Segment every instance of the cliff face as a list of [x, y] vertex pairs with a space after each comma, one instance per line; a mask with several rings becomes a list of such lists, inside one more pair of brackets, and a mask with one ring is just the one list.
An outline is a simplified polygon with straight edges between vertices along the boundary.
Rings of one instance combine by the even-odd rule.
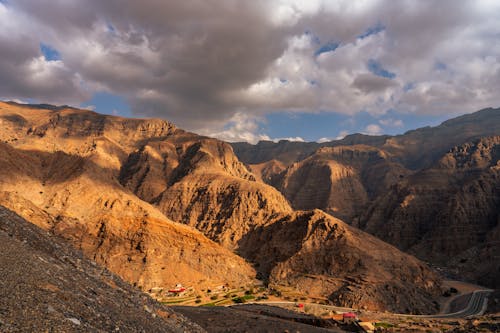
[[230, 249], [234, 249], [237, 241], [253, 226], [267, 223], [270, 218], [279, 212], [292, 212], [289, 204], [277, 190], [258, 181], [234, 155], [231, 146], [218, 140], [200, 137], [190, 133], [177, 133], [160, 142], [154, 142], [131, 154], [121, 170], [120, 182], [142, 199], [155, 205], [169, 218], [192, 226], [202, 231], [205, 235]]
[[[168, 286], [179, 283], [201, 287], [224, 283], [240, 286], [252, 281], [256, 272], [245, 259], [250, 260], [259, 271], [259, 276], [272, 283], [278, 282], [304, 292], [300, 284], [314, 285], [314, 294], [329, 297], [332, 302], [376, 309], [421, 312], [434, 309], [427, 299], [439, 294], [438, 280], [423, 264], [362, 232], [349, 229], [344, 224], [320, 212], [295, 213], [281, 193], [274, 188], [259, 181], [235, 156], [229, 144], [183, 131], [162, 120], [134, 120], [98, 115], [92, 112], [73, 109], [24, 106], [0, 103], [1, 138], [0, 151], [0, 203], [41, 227], [67, 239], [89, 256], [130, 282], [147, 288]], [[361, 185], [364, 175], [358, 169], [346, 167], [336, 174], [339, 179], [343, 177], [345, 168]], [[371, 264], [377, 267], [377, 276], [387, 280], [387, 286], [377, 282], [377, 288], [372, 288]], [[339, 157], [339, 166], [352, 152], [324, 151]], [[356, 235], [343, 238], [332, 232], [340, 224], [347, 235]], [[372, 259], [379, 246], [386, 259]], [[350, 256], [360, 259], [363, 264], [350, 264]], [[316, 279], [303, 278], [312, 274], [321, 277]], [[418, 271], [420, 275], [411, 275], [408, 271]], [[362, 153], [354, 159], [365, 159]], [[353, 288], [360, 288], [359, 292], [351, 293]], [[336, 283], [323, 283], [325, 279]]]
[[431, 301], [439, 294], [439, 278], [423, 264], [413, 257], [402, 253], [395, 248], [318, 210], [307, 212], [297, 212], [281, 218], [271, 225], [259, 227], [247, 234], [240, 242], [240, 253], [255, 263], [259, 274], [270, 281], [272, 285], [284, 286], [307, 292], [311, 296], [326, 296], [336, 304], [343, 306], [365, 307], [376, 310], [388, 309], [394, 311], [403, 311], [417, 313], [430, 313], [437, 310], [436, 304]]
[[500, 137], [496, 136], [482, 139], [453, 148], [432, 167], [421, 171], [394, 186], [388, 193], [376, 200], [361, 221], [361, 227], [393, 244], [422, 258], [443, 264], [449, 264], [470, 279], [498, 288], [500, 261], [498, 256], [493, 254], [500, 251], [498, 240], [498, 224], [500, 216]]
[[[258, 173], [262, 180], [274, 186], [284, 194], [294, 208], [303, 209], [319, 208], [369, 232], [405, 251], [409, 251], [420, 258], [442, 265], [446, 265], [460, 277], [491, 286], [498, 286], [497, 270], [500, 264], [498, 256], [491, 254], [497, 251], [498, 199], [498, 146], [496, 142], [500, 131], [500, 110], [490, 108], [449, 120], [436, 127], [427, 127], [407, 132], [403, 135], [374, 137], [361, 135], [352, 135], [341, 140], [323, 143], [264, 142], [254, 146], [246, 144], [233, 144], [236, 153]], [[280, 163], [284, 168], [275, 167]]]
[[349, 222], [358, 217], [369, 201], [384, 191], [391, 185], [410, 172], [398, 164], [390, 161], [386, 153], [379, 149], [363, 145], [326, 147], [319, 149], [309, 157], [299, 162], [293, 164], [273, 178], [268, 176], [274, 186], [281, 191], [296, 209], [312, 209], [319, 208], [337, 217]]

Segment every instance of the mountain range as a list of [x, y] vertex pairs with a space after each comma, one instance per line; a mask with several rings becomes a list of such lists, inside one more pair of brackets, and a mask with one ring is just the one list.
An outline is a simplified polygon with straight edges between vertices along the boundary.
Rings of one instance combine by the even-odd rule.
[[293, 290], [296, 294], [325, 300], [335, 305], [412, 313], [431, 313], [438, 310], [436, 300], [442, 292], [441, 277], [428, 264], [440, 267], [450, 276], [496, 288], [500, 279], [500, 176], [500, 109], [487, 109], [447, 121], [439, 126], [419, 129], [397, 136], [378, 136], [352, 135], [341, 140], [324, 143], [264, 142], [254, 145], [243, 143], [231, 144], [185, 131], [165, 120], [120, 118], [64, 106], [34, 105], [0, 102], [0, 205], [55, 236], [63, 238], [89, 258], [140, 289], [168, 288], [180, 283], [198, 289], [222, 285], [237, 287], [262, 284], [272, 289]]
[[500, 233], [500, 180], [499, 176], [500, 138], [500, 109], [489, 108], [446, 121], [439, 126], [421, 128], [396, 136], [369, 136], [358, 134], [348, 136], [341, 140], [323, 143], [281, 142], [260, 142], [256, 145], [238, 143], [232, 144], [236, 154], [260, 179], [281, 191], [295, 209], [321, 209], [353, 226], [370, 233], [406, 252], [414, 255], [420, 259], [446, 269], [449, 276], [495, 288], [500, 287]]

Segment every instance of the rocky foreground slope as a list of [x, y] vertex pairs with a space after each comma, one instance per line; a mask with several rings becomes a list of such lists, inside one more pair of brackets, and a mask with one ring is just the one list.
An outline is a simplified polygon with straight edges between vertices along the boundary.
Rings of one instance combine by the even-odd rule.
[[440, 292], [439, 279], [426, 265], [386, 244], [319, 211], [294, 212], [282, 194], [274, 188], [261, 182], [236, 158], [229, 144], [182, 131], [166, 121], [128, 119], [101, 115], [88, 111], [62, 107], [34, 106], [0, 103], [1, 141], [0, 168], [0, 203], [41, 227], [67, 239], [87, 255], [130, 282], [147, 289], [154, 287], [168, 287], [178, 282], [200, 288], [223, 283], [238, 287], [252, 282], [256, 273], [265, 281], [295, 289], [298, 293], [313, 294], [350, 306], [413, 312], [433, 312], [437, 308], [432, 301]]
[[14, 213], [0, 206], [0, 277], [0, 332], [110, 332], [114, 331], [131, 332], [205, 332], [200, 327], [174, 311], [157, 303], [113, 274], [84, 257], [58, 238], [29, 223]]

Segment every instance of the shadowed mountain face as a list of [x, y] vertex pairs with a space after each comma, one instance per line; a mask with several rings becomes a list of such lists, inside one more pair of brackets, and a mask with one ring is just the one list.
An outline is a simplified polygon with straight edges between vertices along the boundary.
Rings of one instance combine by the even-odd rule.
[[453, 148], [432, 167], [421, 171], [396, 184], [385, 195], [381, 195], [370, 207], [361, 218], [360, 227], [424, 259], [442, 264], [449, 264], [466, 277], [483, 284], [498, 288], [500, 279], [500, 233], [500, 136], [481, 139]]
[[357, 304], [371, 309], [423, 313], [436, 311], [438, 306], [433, 302], [438, 281], [433, 273], [428, 270], [427, 266], [411, 256], [402, 253], [395, 248], [318, 210], [306, 212], [298, 212], [283, 216], [275, 222], [266, 226], [259, 226], [244, 236], [239, 242], [241, 254], [255, 263], [259, 273], [273, 285], [291, 287], [306, 291], [308, 295], [315, 297], [327, 295], [329, 299], [342, 306]]
[[[498, 171], [498, 136], [500, 132], [500, 109], [486, 109], [475, 113], [450, 120], [434, 128], [428, 127], [411, 131], [399, 136], [370, 137], [359, 135], [349, 136], [342, 140], [319, 144], [311, 143], [260, 143], [254, 147], [244, 144], [233, 144], [237, 153], [261, 179], [279, 189], [296, 209], [310, 209], [319, 208], [369, 232], [390, 243], [423, 259], [452, 268], [455, 273], [470, 280], [498, 288], [500, 260], [498, 253], [499, 190]], [[260, 146], [266, 148], [257, 154]]]
[[392, 184], [410, 172], [399, 164], [391, 161], [386, 153], [378, 148], [362, 145], [349, 146], [327, 147], [321, 148], [304, 160], [294, 163], [284, 170], [275, 175], [265, 174], [261, 178], [267, 178], [273, 186], [280, 190], [296, 209], [312, 209], [319, 208], [348, 222], [356, 218], [369, 201], [388, 189]]
[[[266, 281], [328, 298], [333, 302], [345, 305], [416, 312], [431, 312], [436, 309], [431, 300], [439, 294], [439, 279], [422, 263], [375, 238], [352, 228], [322, 212], [294, 212], [285, 197], [273, 187], [262, 182], [239, 161], [229, 144], [176, 129], [171, 123], [159, 120], [138, 120], [99, 115], [92, 112], [67, 108], [49, 108], [0, 103], [0, 151], [0, 203], [41, 227], [67, 239], [87, 255], [123, 278], [147, 289], [181, 283], [199, 288], [224, 283], [239, 286], [252, 282], [256, 272]], [[368, 171], [359, 166], [349, 171], [358, 183], [362, 185]], [[376, 149], [355, 157], [361, 160], [384, 159]], [[339, 165], [353, 153], [333, 150], [323, 154], [339, 155]], [[364, 191], [364, 197], [370, 198], [372, 190]]]
[[123, 185], [135, 193], [138, 197], [155, 205], [169, 218], [196, 227], [212, 239], [231, 249], [235, 249], [236, 241], [253, 226], [265, 223], [275, 215], [282, 212], [286, 213], [292, 211], [288, 203], [276, 189], [257, 180], [235, 156], [228, 144], [214, 139], [204, 138], [191, 133], [179, 132], [160, 142], [151, 142], [130, 155], [120, 172], [120, 180]]

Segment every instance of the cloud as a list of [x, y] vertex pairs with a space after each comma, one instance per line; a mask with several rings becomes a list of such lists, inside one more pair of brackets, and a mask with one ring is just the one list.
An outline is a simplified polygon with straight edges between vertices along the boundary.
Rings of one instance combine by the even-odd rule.
[[379, 123], [384, 126], [389, 127], [403, 127], [404, 125], [403, 121], [399, 119], [389, 118], [385, 119], [383, 119], [379, 120]]
[[[401, 113], [454, 115], [500, 104], [500, 42], [500, 6], [494, 1], [461, 1], [459, 5], [454, 0], [397, 2], [388, 0], [372, 1], [273, 0], [242, 1], [234, 0], [206, 1], [200, 0], [172, 1], [95, 0], [49, 1], [15, 0], [0, 5], [0, 97], [39, 100], [45, 102], [79, 105], [97, 91], [125, 96], [135, 115], [167, 118], [184, 128], [233, 140], [254, 141], [260, 137], [267, 138], [258, 125], [259, 119], [275, 111], [334, 112], [350, 115], [363, 111], [379, 117], [391, 110]], [[396, 122], [379, 125], [398, 127]], [[249, 124], [241, 123], [246, 116]]]
[[296, 137], [292, 137], [274, 138], [271, 140], [274, 142], [284, 141], [297, 142], [305, 142], [305, 141], [302, 137], [298, 137], [298, 136]]
[[338, 140], [340, 140], [346, 137], [349, 133], [348, 131], [344, 130], [342, 131], [341, 131], [335, 139]]
[[389, 88], [398, 86], [398, 84], [392, 80], [388, 78], [377, 76], [370, 74], [360, 74], [353, 80], [352, 86], [358, 89], [366, 94], [374, 92], [375, 93], [384, 91]]
[[245, 142], [256, 143], [262, 140], [270, 141], [272, 139], [267, 135], [257, 133], [260, 132], [259, 119], [254, 118], [249, 116], [244, 113], [236, 113], [226, 125], [224, 129], [220, 131], [213, 132], [208, 129], [201, 130], [201, 134], [203, 134], [212, 137], [216, 137], [229, 142]]
[[365, 129], [364, 134], [373, 135], [378, 135], [383, 134], [383, 130], [379, 125], [375, 124], [370, 124], [365, 127]]
[[322, 143], [328, 142], [334, 140], [332, 139], [327, 137], [323, 137], [319, 139], [315, 142]]

